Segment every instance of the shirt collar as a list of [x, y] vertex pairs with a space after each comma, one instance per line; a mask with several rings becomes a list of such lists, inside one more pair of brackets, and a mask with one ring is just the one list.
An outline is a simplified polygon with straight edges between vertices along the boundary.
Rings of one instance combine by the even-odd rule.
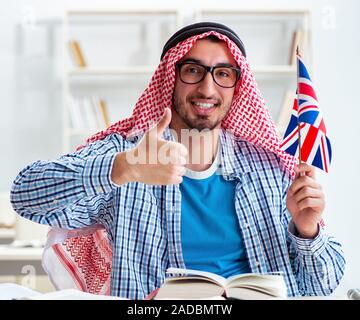
[[223, 176], [227, 176], [231, 179], [236, 178], [240, 179], [244, 175], [253, 171], [254, 169], [252, 164], [244, 153], [245, 151], [241, 146], [243, 141], [239, 138], [234, 136], [231, 132], [222, 129], [220, 134], [221, 158], [221, 164], [223, 167]]

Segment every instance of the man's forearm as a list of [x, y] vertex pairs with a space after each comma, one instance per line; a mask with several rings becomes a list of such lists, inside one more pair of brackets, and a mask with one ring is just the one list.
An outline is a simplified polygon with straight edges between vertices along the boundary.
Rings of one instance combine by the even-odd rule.
[[11, 202], [15, 211], [21, 214], [26, 212], [26, 214], [43, 214], [53, 211], [60, 210], [71, 205], [84, 198], [93, 196], [111, 191], [113, 187], [109, 178], [109, 174], [113, 160], [114, 154], [101, 155], [84, 159], [78, 157], [70, 158], [64, 158], [54, 161], [38, 161], [25, 168], [16, 178], [11, 189]]
[[296, 276], [298, 280], [301, 293], [304, 295], [329, 295], [338, 285], [344, 273], [345, 261], [340, 243], [333, 238], [325, 234], [323, 230], [319, 227], [318, 235], [313, 239], [303, 239], [296, 236], [293, 231], [290, 231], [294, 226], [289, 225], [289, 234], [292, 239], [293, 247], [296, 251], [295, 257], [295, 270], [297, 270]]

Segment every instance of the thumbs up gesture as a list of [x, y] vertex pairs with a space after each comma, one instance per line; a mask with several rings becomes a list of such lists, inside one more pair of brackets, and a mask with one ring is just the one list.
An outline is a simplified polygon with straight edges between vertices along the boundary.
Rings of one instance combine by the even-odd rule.
[[178, 184], [182, 182], [182, 177], [186, 171], [185, 167], [187, 154], [187, 150], [185, 146], [180, 143], [171, 141], [167, 141], [162, 138], [162, 134], [170, 123], [171, 119], [171, 112], [170, 108], [166, 108], [163, 116], [161, 120], [143, 136], [137, 147], [123, 153], [119, 153], [115, 159], [111, 176], [113, 181], [118, 184], [134, 181], [154, 185], [159, 185]]

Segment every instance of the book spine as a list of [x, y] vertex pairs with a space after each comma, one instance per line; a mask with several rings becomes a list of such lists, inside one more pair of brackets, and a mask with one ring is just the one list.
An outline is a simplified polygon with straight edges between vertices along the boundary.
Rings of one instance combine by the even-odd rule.
[[70, 98], [68, 102], [68, 104], [71, 122], [74, 129], [83, 129], [84, 127], [84, 125], [81, 113], [79, 102], [75, 99], [74, 98]]
[[99, 130], [103, 130], [104, 129], [104, 125], [102, 119], [102, 115], [99, 106], [99, 102], [100, 98], [96, 96], [93, 96], [92, 99], [92, 103], [93, 109], [97, 123], [98, 128]]
[[99, 102], [99, 106], [102, 116], [103, 122], [106, 128], [110, 126], [110, 121], [108, 113], [108, 111], [106, 103], [103, 99], [100, 99]]
[[85, 59], [79, 44], [77, 41], [73, 40], [69, 42], [70, 47], [70, 51], [76, 66], [79, 67], [86, 67], [86, 64]]
[[89, 99], [85, 98], [84, 98], [82, 102], [83, 103], [84, 111], [86, 116], [87, 128], [92, 129], [90, 130], [94, 131], [98, 129], [98, 125], [97, 121], [96, 116], [93, 110], [92, 103]]

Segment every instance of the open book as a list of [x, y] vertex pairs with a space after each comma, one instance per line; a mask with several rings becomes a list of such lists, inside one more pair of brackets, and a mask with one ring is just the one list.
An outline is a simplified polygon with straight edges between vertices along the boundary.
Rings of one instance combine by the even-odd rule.
[[154, 298], [155, 300], [166, 299], [236, 299], [252, 300], [271, 299], [277, 298], [287, 299], [287, 290], [285, 281], [283, 275], [280, 273], [263, 274], [249, 273], [237, 275], [226, 278], [220, 276], [213, 273], [196, 270], [173, 268], [169, 268], [166, 272], [171, 276], [167, 277]]

